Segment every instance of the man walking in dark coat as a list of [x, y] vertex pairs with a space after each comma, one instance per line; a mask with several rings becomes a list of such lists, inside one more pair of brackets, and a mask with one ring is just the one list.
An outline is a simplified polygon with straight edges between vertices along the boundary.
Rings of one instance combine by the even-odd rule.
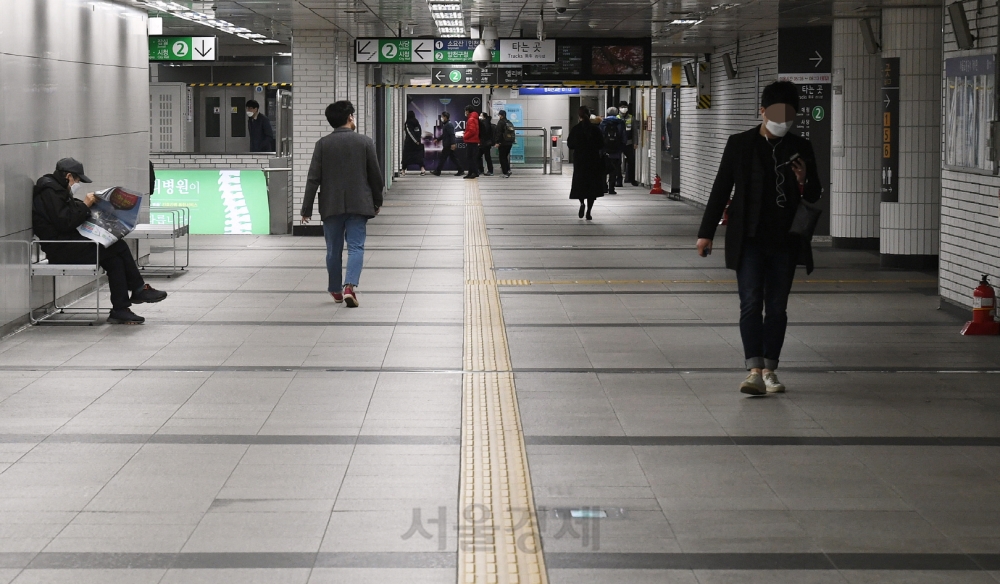
[[[145, 283], [126, 243], [122, 239], [107, 247], [94, 245], [76, 229], [90, 218], [91, 208], [98, 200], [94, 193], [83, 194], [83, 184], [93, 182], [85, 175], [83, 165], [75, 159], [65, 158], [58, 162], [54, 173], [39, 178], [33, 190], [32, 221], [34, 235], [44, 242], [40, 246], [51, 264], [93, 264], [96, 260], [107, 274], [112, 305], [108, 320], [112, 324], [142, 324], [145, 319], [131, 311], [132, 304], [160, 302], [167, 297], [167, 293], [153, 289]], [[74, 198], [74, 192], [83, 199]]]
[[[316, 143], [308, 175], [301, 215], [303, 225], [310, 222], [314, 200], [319, 190], [319, 210], [322, 219], [327, 248], [328, 290], [336, 303], [344, 302], [350, 307], [360, 306], [354, 287], [358, 286], [363, 265], [367, 221], [378, 214], [383, 203], [384, 184], [374, 142], [368, 137], [357, 133], [353, 105], [350, 101], [339, 101], [328, 106], [325, 113], [328, 121], [335, 130]], [[346, 275], [342, 273], [345, 238], [348, 251]]]
[[615, 107], [608, 107], [607, 115], [600, 123], [600, 129], [604, 139], [604, 153], [608, 160], [608, 194], [617, 194], [615, 188], [621, 181], [622, 155], [627, 140], [625, 123], [618, 116], [620, 111]]
[[461, 163], [458, 159], [456, 152], [457, 148], [455, 126], [450, 120], [450, 114], [447, 112], [442, 112], [441, 116], [442, 120], [442, 136], [440, 140], [442, 149], [437, 168], [433, 171], [433, 175], [440, 176], [445, 165], [449, 159], [453, 161], [457, 169], [456, 177], [464, 174]]
[[790, 82], [776, 82], [764, 88], [761, 98], [762, 125], [729, 137], [698, 233], [697, 248], [701, 256], [710, 254], [718, 223], [729, 202], [729, 218], [725, 241], [726, 267], [736, 270], [740, 300], [740, 330], [749, 374], [740, 387], [741, 392], [752, 395], [785, 392], [785, 386], [779, 382], [776, 373], [787, 326], [787, 304], [796, 265], [805, 264], [808, 272], [812, 272], [812, 257], [808, 242], [789, 232], [801, 199], [814, 203], [823, 195], [812, 146], [808, 140], [788, 132], [794, 124], [799, 103], [798, 88]]

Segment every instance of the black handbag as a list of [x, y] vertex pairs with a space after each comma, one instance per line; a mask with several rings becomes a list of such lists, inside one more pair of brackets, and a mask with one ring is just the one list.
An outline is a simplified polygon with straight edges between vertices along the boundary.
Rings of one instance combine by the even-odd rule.
[[823, 210], [817, 204], [811, 203], [801, 198], [800, 200], [789, 232], [802, 238], [806, 241], [811, 240]]

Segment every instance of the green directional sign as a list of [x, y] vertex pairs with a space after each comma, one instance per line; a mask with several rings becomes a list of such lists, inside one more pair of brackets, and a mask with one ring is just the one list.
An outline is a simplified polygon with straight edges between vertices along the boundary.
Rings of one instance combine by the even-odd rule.
[[167, 36], [154, 36], [149, 38], [149, 61], [215, 61], [217, 57], [217, 37], [189, 37]]
[[811, 115], [812, 119], [818, 122], [822, 121], [825, 117], [825, 109], [821, 106], [815, 106], [812, 110]]
[[386, 62], [391, 63], [400, 62], [409, 63], [411, 59], [412, 42], [408, 39], [401, 39], [397, 40], [379, 40], [379, 62]]

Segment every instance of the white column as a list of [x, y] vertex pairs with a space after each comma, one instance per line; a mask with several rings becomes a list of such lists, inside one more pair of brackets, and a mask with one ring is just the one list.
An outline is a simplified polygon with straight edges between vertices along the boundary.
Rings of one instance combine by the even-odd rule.
[[[858, 19], [835, 19], [833, 26], [833, 68], [835, 73], [832, 117], [834, 138], [831, 162], [831, 233], [835, 247], [878, 249], [880, 196], [881, 122], [879, 104], [879, 69], [882, 55], [868, 53], [865, 48]], [[842, 146], [838, 148], [836, 137], [841, 136]], [[843, 92], [840, 96], [836, 94], [838, 84]]]
[[940, 244], [941, 130], [942, 14], [940, 7], [883, 8], [883, 58], [900, 57], [899, 178], [899, 203], [881, 203], [880, 224], [880, 249], [883, 267], [936, 268]]

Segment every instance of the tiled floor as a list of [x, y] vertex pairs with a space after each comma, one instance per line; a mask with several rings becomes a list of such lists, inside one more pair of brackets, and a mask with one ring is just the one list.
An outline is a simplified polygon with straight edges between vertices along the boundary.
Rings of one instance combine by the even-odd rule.
[[[747, 400], [735, 390], [742, 377], [735, 283], [719, 252], [706, 260], [692, 252], [698, 209], [628, 188], [598, 202], [592, 223], [577, 219], [575, 204], [566, 199], [569, 176], [479, 179], [497, 279], [532, 281], [500, 289], [550, 583], [971, 583], [1000, 582], [1000, 338], [961, 338], [959, 319], [937, 310], [935, 274], [879, 270], [877, 255], [819, 247], [817, 271], [795, 284], [782, 371], [789, 394]], [[396, 182], [382, 215], [371, 222], [358, 310], [333, 304], [325, 290], [323, 241], [314, 237], [196, 237], [190, 274], [152, 284], [172, 292], [168, 301], [135, 309], [150, 320], [144, 327], [32, 328], [0, 342], [0, 583], [455, 583], [462, 410], [464, 181], [414, 176]], [[608, 512], [602, 519], [571, 518], [571, 509]]]

